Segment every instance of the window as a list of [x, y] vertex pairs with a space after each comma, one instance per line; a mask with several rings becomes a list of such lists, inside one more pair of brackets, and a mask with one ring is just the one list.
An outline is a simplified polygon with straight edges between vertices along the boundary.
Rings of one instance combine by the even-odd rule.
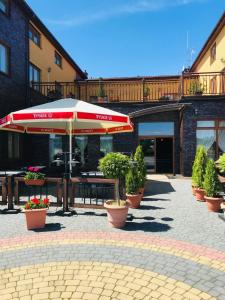
[[197, 146], [203, 145], [205, 148], [209, 157], [215, 160], [216, 158], [216, 131], [213, 129], [206, 129], [202, 130], [197, 130]]
[[8, 158], [11, 159], [19, 159], [20, 157], [20, 135], [16, 133], [8, 133]]
[[225, 120], [206, 120], [202, 121], [197, 121], [197, 129], [196, 134], [197, 142], [197, 146], [202, 145], [206, 148], [208, 156], [214, 160], [218, 158], [221, 154], [225, 152]]
[[150, 122], [148, 123], [139, 123], [139, 136], [173, 136], [174, 134], [174, 123], [172, 122]]
[[215, 127], [215, 121], [211, 120], [213, 121], [197, 121], [197, 125], [198, 129], [200, 127]]
[[56, 158], [57, 155], [63, 152], [62, 147], [62, 136], [58, 136], [58, 135], [51, 134], [49, 137], [49, 159], [51, 163]]
[[9, 74], [9, 48], [5, 46], [2, 44], [0, 44], [0, 72], [1, 72], [5, 74]]
[[86, 136], [79, 136], [75, 137], [75, 159], [80, 161], [81, 162], [81, 166], [84, 166], [87, 161], [88, 155], [88, 146], [87, 148], [88, 142], [88, 137]]
[[112, 152], [113, 152], [113, 137], [111, 135], [108, 135], [104, 136], [100, 136], [100, 152], [102, 157], [106, 155], [107, 153]]
[[30, 40], [31, 40], [37, 45], [40, 47], [40, 34], [30, 23], [29, 28], [29, 36]]
[[40, 77], [41, 73], [40, 69], [35, 66], [34, 65], [30, 63], [29, 70], [29, 78], [30, 82], [40, 82], [41, 76]]
[[62, 67], [62, 58], [56, 51], [55, 54], [55, 64], [59, 66], [61, 69]]
[[212, 64], [216, 59], [216, 43], [214, 43], [210, 50], [210, 63]]
[[0, 11], [4, 13], [4, 14], [8, 14], [9, 12], [9, 1], [7, 0], [0, 0]]

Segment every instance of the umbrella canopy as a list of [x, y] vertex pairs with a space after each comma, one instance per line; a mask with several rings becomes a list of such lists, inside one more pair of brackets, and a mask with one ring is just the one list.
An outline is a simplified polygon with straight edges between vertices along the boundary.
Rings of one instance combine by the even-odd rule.
[[21, 110], [11, 113], [0, 120], [0, 129], [18, 132], [26, 132], [32, 134], [39, 134], [82, 135], [105, 134], [110, 134], [122, 132], [132, 132], [133, 128], [128, 116], [99, 106], [75, 99], [67, 98]]

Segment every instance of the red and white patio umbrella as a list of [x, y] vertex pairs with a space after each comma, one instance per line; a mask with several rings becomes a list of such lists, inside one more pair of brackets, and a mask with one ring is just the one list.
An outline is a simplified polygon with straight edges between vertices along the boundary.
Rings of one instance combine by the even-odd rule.
[[99, 106], [75, 99], [67, 98], [21, 110], [11, 113], [0, 120], [0, 129], [23, 133], [25, 132], [31, 134], [49, 134], [70, 135], [70, 161], [72, 161], [72, 135], [95, 135], [110, 134], [126, 132], [132, 132], [133, 128], [132, 124], [128, 116]]

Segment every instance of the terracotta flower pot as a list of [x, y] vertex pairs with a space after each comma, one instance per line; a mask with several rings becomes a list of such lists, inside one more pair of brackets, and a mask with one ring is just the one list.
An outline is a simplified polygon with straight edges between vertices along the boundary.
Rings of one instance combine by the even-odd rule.
[[198, 201], [205, 202], [204, 195], [205, 197], [205, 193], [204, 189], [197, 188], [193, 189], [195, 190], [195, 194], [197, 202]]
[[206, 204], [207, 202], [208, 211], [213, 212], [219, 212], [221, 207], [220, 207], [222, 202], [224, 201], [222, 197], [209, 197], [205, 196]]
[[130, 204], [130, 207], [133, 208], [138, 208], [140, 207], [140, 203], [142, 198], [142, 195], [140, 194], [133, 195], [129, 194], [126, 194], [127, 200]]
[[192, 186], [192, 194], [195, 196], [196, 195], [195, 188], [196, 187]]
[[144, 187], [140, 188], [139, 189], [139, 194], [141, 194], [141, 198], [143, 198], [144, 194]]
[[108, 210], [107, 211], [108, 220], [111, 226], [117, 228], [121, 228], [125, 226], [126, 221], [129, 207], [129, 203], [127, 202], [125, 202], [125, 206], [112, 205], [116, 202], [115, 201], [109, 200], [104, 203], [104, 207]]
[[25, 210], [26, 221], [27, 225], [27, 229], [29, 230], [33, 229], [44, 228], [45, 226], [47, 210], [47, 208], [43, 208], [41, 209]]
[[43, 186], [45, 182], [45, 179], [28, 179], [24, 180], [24, 181], [26, 185]]

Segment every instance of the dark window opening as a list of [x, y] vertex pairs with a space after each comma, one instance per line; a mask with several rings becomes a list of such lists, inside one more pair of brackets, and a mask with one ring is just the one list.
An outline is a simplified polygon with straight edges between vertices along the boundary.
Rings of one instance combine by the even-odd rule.
[[7, 0], [0, 0], [0, 11], [5, 14], [8, 15], [9, 13], [9, 1]]
[[55, 54], [55, 64], [59, 66], [61, 69], [62, 67], [62, 58], [56, 51]]
[[41, 37], [39, 32], [30, 24], [29, 27], [29, 36], [30, 40], [31, 40], [37, 45], [40, 47], [40, 38], [41, 40], [40, 36]]
[[10, 56], [10, 52], [9, 48], [4, 45], [0, 43], [0, 72], [1, 72], [8, 75], [9, 73], [9, 66]]

